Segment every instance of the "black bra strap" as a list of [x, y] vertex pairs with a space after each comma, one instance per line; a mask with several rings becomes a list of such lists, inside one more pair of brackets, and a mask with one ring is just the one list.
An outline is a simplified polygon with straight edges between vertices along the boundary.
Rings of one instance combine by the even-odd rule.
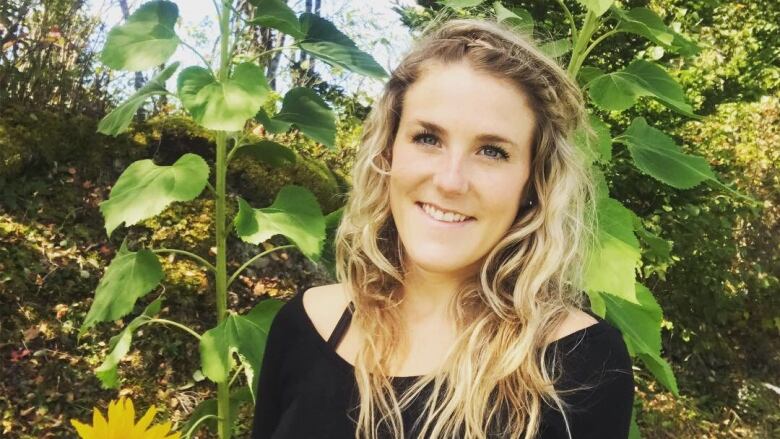
[[354, 310], [354, 304], [350, 301], [347, 307], [342, 314], [335, 328], [330, 336], [328, 340], [328, 344], [334, 349], [336, 349], [347, 329], [351, 320], [352, 314]]

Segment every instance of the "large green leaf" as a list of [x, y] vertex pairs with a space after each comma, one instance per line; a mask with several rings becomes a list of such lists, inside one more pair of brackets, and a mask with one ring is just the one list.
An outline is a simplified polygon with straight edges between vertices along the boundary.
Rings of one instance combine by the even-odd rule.
[[678, 394], [677, 384], [672, 371], [667, 362], [660, 356], [661, 346], [661, 325], [663, 317], [662, 310], [649, 290], [640, 283], [635, 284], [636, 302], [632, 302], [620, 297], [604, 292], [600, 293], [607, 310], [606, 316], [623, 334], [628, 349], [632, 356], [638, 356], [658, 380], [677, 396]]
[[496, 16], [496, 21], [510, 25], [517, 31], [530, 35], [533, 35], [534, 27], [534, 21], [532, 15], [527, 10], [518, 7], [510, 9], [504, 6], [497, 0], [493, 5]]
[[282, 0], [249, 0], [256, 8], [255, 16], [252, 21], [252, 23], [271, 28], [276, 29], [288, 35], [292, 36], [295, 40], [303, 39], [305, 35], [301, 29], [299, 21], [294, 11]]
[[137, 111], [147, 98], [153, 95], [167, 93], [165, 83], [178, 68], [180, 62], [174, 62], [165, 68], [125, 101], [103, 118], [98, 125], [98, 132], [108, 135], [116, 136], [122, 132], [126, 131]]
[[336, 129], [336, 119], [334, 113], [323, 99], [312, 90], [305, 87], [297, 87], [288, 91], [284, 96], [282, 108], [278, 114], [274, 116], [275, 120], [293, 124], [308, 136], [332, 149], [335, 145]]
[[303, 187], [288, 184], [281, 189], [272, 205], [266, 208], [254, 209], [244, 200], [239, 197], [239, 212], [234, 221], [235, 229], [238, 236], [246, 242], [257, 244], [265, 241], [278, 234], [282, 234], [289, 239], [312, 261], [317, 262], [320, 258], [325, 237], [325, 219], [316, 199], [312, 193]]
[[296, 154], [290, 149], [278, 143], [268, 140], [261, 140], [260, 142], [241, 146], [236, 152], [236, 156], [247, 156], [275, 167], [279, 167], [289, 163], [296, 163]]
[[254, 63], [242, 63], [235, 67], [232, 77], [223, 82], [218, 81], [207, 69], [195, 66], [186, 68], [180, 73], [177, 83], [179, 97], [182, 103], [196, 122], [208, 129], [228, 131], [238, 131], [243, 129], [246, 120], [255, 116], [268, 97], [270, 89], [262, 69]]
[[95, 298], [79, 331], [79, 338], [91, 327], [98, 322], [111, 321], [121, 318], [131, 312], [137, 299], [144, 296], [160, 283], [163, 277], [162, 267], [156, 255], [147, 249], [143, 249], [136, 252], [129, 251], [126, 246], [126, 241], [123, 241], [118, 252], [107, 268], [96, 289]]
[[368, 54], [360, 50], [350, 38], [338, 30], [330, 21], [311, 13], [303, 13], [299, 18], [301, 30], [305, 33], [305, 38], [297, 44], [301, 49], [330, 64], [342, 67], [351, 71], [379, 79], [388, 77], [387, 72]]
[[618, 25], [617, 29], [643, 36], [657, 44], [686, 56], [691, 56], [699, 53], [700, 49], [697, 45], [665, 25], [662, 19], [651, 10], [643, 7], [638, 7], [627, 11], [617, 8], [612, 9], [620, 21]]
[[[212, 398], [203, 401], [189, 414], [187, 420], [178, 431], [189, 432], [192, 427], [201, 419], [207, 416], [214, 416], [205, 420], [198, 424], [199, 428], [204, 426], [209, 429], [212, 434], [217, 435], [217, 420], [218, 410], [216, 398]], [[234, 426], [239, 414], [239, 409], [242, 404], [252, 402], [252, 398], [250, 390], [246, 385], [231, 391], [229, 397], [230, 405], [229, 416], [230, 418], [229, 425]], [[196, 428], [193, 432], [193, 434], [199, 430]]]
[[285, 302], [274, 299], [268, 299], [259, 303], [247, 314], [243, 316], [231, 312], [218, 326], [207, 331], [203, 335], [200, 342], [201, 363], [203, 374], [214, 382], [226, 382], [233, 367], [232, 354], [236, 353], [244, 366], [252, 394], [257, 387], [257, 381], [262, 364], [268, 333], [274, 317]]
[[600, 16], [604, 14], [610, 7], [614, 2], [614, 0], [578, 0], [582, 5], [586, 6], [589, 11], [593, 12], [596, 16]]
[[685, 154], [668, 135], [648, 125], [645, 119], [637, 116], [623, 134], [614, 139], [626, 145], [637, 168], [664, 183], [679, 189], [690, 189], [705, 180], [717, 180], [706, 159], [698, 156]]
[[655, 98], [664, 105], [689, 117], [700, 118], [692, 112], [692, 107], [687, 102], [681, 87], [664, 69], [653, 63], [640, 59], [636, 59], [623, 70], [601, 75], [589, 81], [589, 93], [595, 104], [603, 109], [617, 111], [622, 111], [633, 106], [641, 96], [650, 96]]
[[110, 193], [109, 199], [100, 203], [99, 208], [105, 219], [106, 230], [108, 235], [123, 222], [128, 226], [156, 215], [163, 211], [171, 202], [192, 200], [200, 194], [207, 184], [209, 172], [208, 164], [199, 156], [191, 153], [186, 153], [170, 166], [159, 166], [149, 159], [134, 162], [122, 173]]
[[101, 54], [101, 61], [109, 67], [115, 69], [129, 71], [138, 71], [145, 70], [165, 62], [175, 51], [180, 41], [174, 30], [174, 26], [178, 17], [178, 8], [175, 3], [168, 1], [152, 1], [144, 4], [129, 16], [126, 23], [115, 27], [108, 33], [105, 46]]
[[158, 297], [145, 308], [142, 314], [133, 319], [119, 334], [111, 338], [109, 344], [110, 353], [99, 367], [95, 369], [96, 376], [100, 379], [103, 388], [108, 389], [116, 389], [119, 385], [119, 381], [117, 371], [117, 367], [120, 361], [129, 351], [132, 341], [133, 333], [140, 327], [147, 323], [152, 317], [160, 312], [162, 301], [162, 297]]
[[635, 269], [640, 259], [640, 251], [639, 244], [633, 232], [633, 225], [630, 211], [618, 201], [607, 197], [603, 197], [598, 200], [597, 207], [599, 227], [598, 232], [598, 241], [589, 258], [586, 270], [586, 289], [592, 291], [606, 291], [620, 296], [627, 300], [634, 300]]

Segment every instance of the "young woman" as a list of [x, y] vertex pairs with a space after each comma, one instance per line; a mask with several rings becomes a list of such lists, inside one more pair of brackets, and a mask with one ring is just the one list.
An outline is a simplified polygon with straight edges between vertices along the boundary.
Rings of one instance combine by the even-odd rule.
[[353, 189], [336, 236], [338, 284], [309, 289], [284, 305], [272, 323], [260, 376], [252, 439], [323, 438], [627, 438], [634, 390], [630, 357], [619, 331], [586, 308], [581, 288], [583, 261], [594, 238], [594, 186], [582, 153], [571, 142], [572, 132], [583, 124], [585, 114], [580, 90], [556, 63], [541, 53], [528, 39], [494, 22], [473, 19], [448, 21], [423, 36], [396, 68], [367, 119], [353, 173]]

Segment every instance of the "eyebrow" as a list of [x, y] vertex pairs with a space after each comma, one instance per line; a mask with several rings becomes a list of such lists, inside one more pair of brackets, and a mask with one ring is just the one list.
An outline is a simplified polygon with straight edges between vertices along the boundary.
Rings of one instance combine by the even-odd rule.
[[[518, 147], [515, 143], [503, 137], [496, 134], [490, 133], [483, 133], [476, 137], [478, 141], [494, 142], [498, 142], [505, 143], [512, 145], [514, 147]], [[422, 120], [417, 120], [413, 121], [418, 124], [427, 130], [439, 134], [446, 132], [442, 127], [432, 122]]]

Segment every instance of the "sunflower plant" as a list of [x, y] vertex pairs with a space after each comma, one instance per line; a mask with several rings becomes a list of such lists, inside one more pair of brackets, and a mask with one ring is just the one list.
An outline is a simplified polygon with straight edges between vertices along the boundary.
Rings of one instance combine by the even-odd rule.
[[[385, 70], [331, 22], [313, 13], [296, 14], [283, 0], [213, 1], [220, 31], [214, 56], [208, 58], [177, 36], [178, 6], [174, 1], [158, 0], [144, 3], [121, 24], [109, 30], [100, 60], [109, 68], [129, 72], [159, 69], [150, 81], [101, 120], [97, 131], [114, 136], [126, 131], [138, 109], [153, 96], [175, 97], [196, 123], [213, 132], [215, 140], [215, 162], [211, 167], [201, 155], [186, 152], [171, 165], [159, 165], [150, 159], [138, 160], [125, 169], [100, 207], [108, 237], [120, 226], [131, 226], [161, 213], [170, 203], [191, 201], [205, 192], [215, 200], [214, 220], [217, 252], [213, 259], [180, 249], [158, 248], [130, 249], [125, 240], [106, 269], [78, 335], [79, 339], [97, 323], [123, 319], [134, 312], [137, 301], [156, 289], [165, 275], [159, 255], [173, 253], [195, 260], [215, 278], [216, 326], [201, 334], [179, 322], [156, 317], [161, 308], [162, 296], [156, 297], [109, 342], [109, 354], [95, 372], [105, 388], [119, 387], [117, 366], [130, 349], [134, 332], [142, 326], [156, 324], [182, 329], [194, 337], [199, 346], [202, 374], [216, 385], [217, 396], [198, 405], [183, 428], [189, 434], [202, 425], [216, 431], [219, 439], [230, 439], [240, 404], [253, 403], [270, 323], [283, 302], [272, 299], [264, 300], [243, 316], [227, 308], [227, 289], [250, 264], [278, 250], [296, 246], [311, 261], [320, 262], [327, 234], [338, 222], [340, 210], [325, 216], [311, 190], [291, 184], [280, 189], [272, 205], [258, 208], [238, 197], [239, 211], [231, 223], [226, 216], [226, 176], [229, 162], [240, 154], [276, 167], [296, 161], [295, 151], [266, 137], [258, 142], [249, 140], [251, 131], [261, 124], [267, 134], [282, 134], [293, 128], [328, 148], [335, 148], [336, 118], [326, 101], [309, 87], [294, 87], [285, 94], [279, 112], [265, 111], [265, 104], [273, 97], [263, 67], [277, 51], [301, 51], [330, 65], [375, 78], [387, 78]], [[262, 245], [275, 235], [284, 235], [291, 243], [257, 253], [230, 274], [227, 270], [227, 238], [232, 233], [247, 243]], [[261, 30], [251, 28], [265, 28], [292, 37], [293, 43], [264, 51], [249, 57], [239, 51], [238, 36]], [[204, 64], [179, 70], [179, 62], [165, 64], [181, 46], [195, 52]], [[168, 90], [165, 83], [176, 74], [176, 90]], [[96, 415], [93, 432], [107, 424]], [[236, 379], [243, 373], [246, 384]], [[91, 433], [96, 438], [114, 437]]]
[[118, 401], [112, 400], [109, 404], [106, 419], [96, 407], [93, 408], [93, 418], [91, 426], [72, 419], [71, 423], [77, 431], [81, 439], [180, 439], [181, 434], [177, 432], [169, 434], [172, 424], [168, 421], [162, 424], [150, 426], [157, 410], [154, 406], [150, 407], [136, 425], [135, 420], [135, 410], [132, 400], [121, 397]]

